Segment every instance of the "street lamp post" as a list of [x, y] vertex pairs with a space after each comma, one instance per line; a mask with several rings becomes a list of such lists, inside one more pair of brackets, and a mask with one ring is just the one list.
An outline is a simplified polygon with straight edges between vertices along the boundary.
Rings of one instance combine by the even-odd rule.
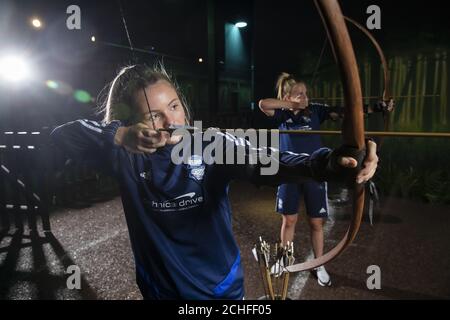
[[216, 54], [215, 52], [216, 48], [215, 25], [215, 7], [214, 0], [208, 0], [207, 5], [207, 14], [208, 22], [207, 20], [208, 43], [208, 100], [209, 104], [208, 109], [212, 113], [216, 113], [217, 109], [217, 79], [216, 58]]

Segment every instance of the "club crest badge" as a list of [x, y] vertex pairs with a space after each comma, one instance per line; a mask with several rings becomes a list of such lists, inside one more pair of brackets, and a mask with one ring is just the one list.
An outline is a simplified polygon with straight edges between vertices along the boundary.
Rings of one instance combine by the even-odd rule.
[[202, 157], [198, 155], [192, 155], [188, 160], [187, 168], [189, 173], [189, 177], [193, 178], [199, 181], [203, 179], [204, 174], [205, 170], [205, 165], [204, 165]]

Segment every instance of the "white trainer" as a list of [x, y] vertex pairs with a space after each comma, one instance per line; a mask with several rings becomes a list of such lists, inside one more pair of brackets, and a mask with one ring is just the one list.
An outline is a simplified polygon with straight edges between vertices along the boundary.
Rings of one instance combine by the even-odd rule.
[[314, 273], [317, 278], [319, 286], [331, 286], [331, 279], [329, 275], [324, 266], [320, 266], [320, 267], [314, 269]]

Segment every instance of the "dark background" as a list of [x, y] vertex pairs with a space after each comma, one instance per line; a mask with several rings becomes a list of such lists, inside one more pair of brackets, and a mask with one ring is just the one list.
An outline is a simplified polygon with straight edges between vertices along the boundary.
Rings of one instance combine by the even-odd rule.
[[[204, 0], [122, 1], [123, 12], [134, 47], [147, 50], [154, 53], [133, 53], [129, 50], [104, 44], [129, 45], [123, 24], [118, 1], [2, 1], [0, 6], [0, 32], [2, 53], [7, 49], [25, 51], [33, 65], [38, 66], [38, 82], [23, 81], [20, 85], [12, 88], [1, 85], [1, 126], [14, 127], [16, 122], [22, 122], [21, 127], [32, 120], [39, 126], [51, 125], [82, 116], [94, 117], [94, 104], [86, 105], [78, 103], [69, 96], [57, 95], [41, 84], [47, 79], [56, 79], [87, 91], [95, 97], [112, 78], [120, 66], [136, 61], [152, 63], [164, 55], [163, 61], [181, 83], [190, 83], [190, 102], [197, 114], [220, 114], [221, 110], [237, 113], [251, 111], [251, 102], [275, 95], [274, 84], [279, 72], [286, 71], [310, 80], [326, 37], [320, 18], [312, 1], [251, 1], [247, 0], [211, 1]], [[366, 9], [369, 5], [375, 4], [381, 7], [382, 30], [372, 30], [387, 55], [414, 49], [449, 45], [449, 27], [442, 1], [431, 0], [425, 3], [417, 1], [347, 1], [341, 2], [343, 13], [364, 24], [367, 18]], [[244, 64], [234, 68], [225, 58], [224, 23], [234, 23], [239, 18], [248, 22], [248, 27], [240, 30], [245, 51]], [[66, 9], [71, 3], [81, 7], [81, 30], [67, 30], [65, 23], [67, 18]], [[208, 54], [208, 5], [213, 8], [214, 36], [209, 38], [215, 45], [215, 57]], [[373, 51], [368, 40], [355, 31], [351, 30], [356, 52]], [[325, 49], [318, 72], [324, 68], [335, 68], [329, 47]], [[29, 23], [30, 16], [39, 16], [46, 25], [40, 30], [33, 29]], [[238, 88], [247, 87], [248, 94], [242, 98], [232, 82], [239, 83]], [[215, 68], [215, 84], [208, 77], [208, 63]], [[222, 90], [220, 81], [226, 77], [230, 90]], [[254, 118], [263, 121], [253, 104]], [[92, 35], [96, 35], [97, 43], [89, 41]], [[209, 88], [217, 93], [211, 100]], [[197, 60], [200, 56], [205, 60], [201, 65]], [[251, 70], [252, 60], [254, 68], [253, 82]], [[207, 58], [215, 58], [212, 64]]]

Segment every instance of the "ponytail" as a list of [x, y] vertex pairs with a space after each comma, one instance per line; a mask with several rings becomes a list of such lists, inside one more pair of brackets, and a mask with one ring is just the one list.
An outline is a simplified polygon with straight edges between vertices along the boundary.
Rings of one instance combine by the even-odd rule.
[[286, 95], [289, 94], [292, 88], [297, 82], [293, 76], [285, 72], [283, 72], [278, 78], [276, 84], [277, 97], [279, 100], [283, 100]]

